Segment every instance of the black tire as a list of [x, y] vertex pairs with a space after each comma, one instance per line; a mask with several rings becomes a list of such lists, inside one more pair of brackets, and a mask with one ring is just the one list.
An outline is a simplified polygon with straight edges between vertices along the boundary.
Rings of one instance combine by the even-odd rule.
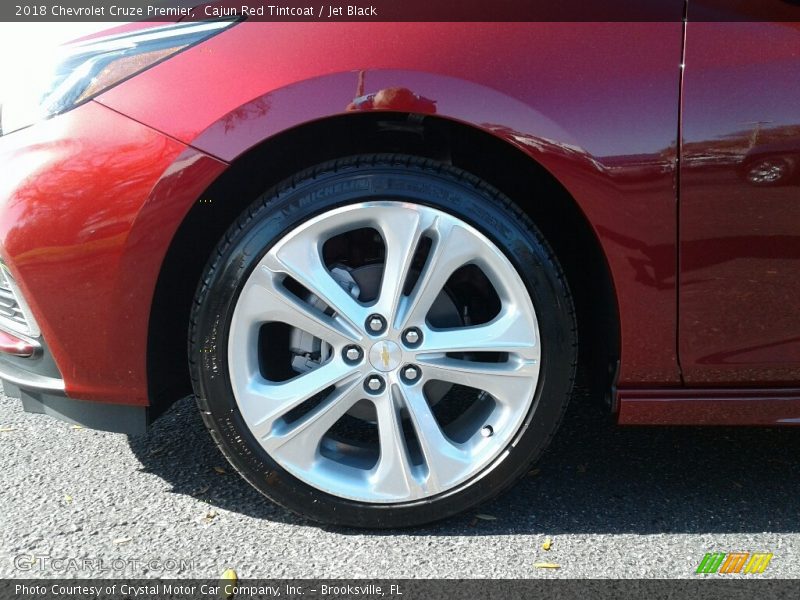
[[[577, 333], [573, 303], [563, 272], [546, 241], [524, 213], [499, 191], [462, 170], [426, 159], [396, 155], [372, 155], [345, 158], [308, 169], [263, 194], [250, 206], [224, 236], [210, 260], [197, 291], [191, 317], [189, 352], [192, 380], [203, 419], [224, 456], [243, 477], [268, 498], [303, 517], [330, 524], [377, 528], [414, 526], [446, 518], [476, 506], [500, 494], [523, 476], [546, 448], [561, 421], [573, 388], [577, 359]], [[256, 264], [280, 237], [315, 215], [335, 207], [368, 200], [376, 194], [381, 196], [430, 206], [459, 217], [486, 235], [506, 254], [522, 278], [538, 316], [542, 346], [540, 373], [534, 400], [522, 426], [500, 458], [475, 477], [439, 495], [422, 500], [397, 504], [370, 504], [333, 496], [304, 483], [274, 461], [251, 434], [239, 411], [227, 371], [227, 333], [239, 292]], [[360, 185], [345, 185], [357, 179]]]

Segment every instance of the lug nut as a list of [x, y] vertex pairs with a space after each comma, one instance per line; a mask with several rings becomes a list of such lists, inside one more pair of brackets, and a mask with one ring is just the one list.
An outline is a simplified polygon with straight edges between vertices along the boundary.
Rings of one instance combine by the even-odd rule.
[[367, 320], [367, 327], [371, 332], [376, 334], [381, 332], [385, 329], [386, 325], [384, 318], [379, 315], [371, 315]]
[[421, 340], [421, 332], [416, 328], [410, 328], [405, 331], [403, 335], [403, 339], [407, 346], [415, 346], [419, 344]]
[[403, 377], [409, 382], [413, 382], [417, 380], [420, 374], [420, 372], [418, 368], [414, 366], [407, 366], [403, 371]]
[[381, 391], [384, 387], [384, 382], [382, 378], [376, 375], [368, 377], [365, 383], [365, 388], [370, 392], [377, 393]]
[[481, 432], [482, 437], [487, 438], [492, 436], [494, 432], [492, 426], [488, 425], [487, 425], [483, 427], [482, 427], [480, 432]]
[[354, 363], [360, 360], [362, 356], [362, 352], [360, 348], [356, 346], [352, 345], [348, 346], [344, 349], [344, 355], [345, 359], [349, 362]]

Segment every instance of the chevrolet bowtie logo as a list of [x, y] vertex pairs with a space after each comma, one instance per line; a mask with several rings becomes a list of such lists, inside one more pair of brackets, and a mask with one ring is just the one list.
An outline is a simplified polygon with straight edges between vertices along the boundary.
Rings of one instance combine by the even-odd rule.
[[394, 342], [390, 340], [379, 340], [374, 343], [369, 351], [369, 360], [373, 368], [382, 372], [389, 372], [399, 367], [402, 360], [402, 352], [400, 347]]
[[387, 344], [383, 342], [380, 355], [384, 368], [389, 368], [391, 358]]

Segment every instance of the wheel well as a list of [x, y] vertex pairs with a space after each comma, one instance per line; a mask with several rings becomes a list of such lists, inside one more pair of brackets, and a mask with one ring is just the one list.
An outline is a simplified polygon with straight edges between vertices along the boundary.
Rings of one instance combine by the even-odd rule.
[[575, 201], [553, 176], [520, 150], [483, 131], [446, 119], [402, 113], [363, 113], [317, 121], [277, 135], [241, 156], [207, 189], [182, 222], [168, 250], [156, 286], [148, 333], [148, 384], [153, 418], [177, 399], [191, 393], [186, 348], [190, 309], [196, 288], [206, 264], [220, 238], [243, 210], [265, 190], [303, 169], [325, 161], [358, 153], [391, 152], [422, 156], [453, 164], [491, 183], [515, 201], [528, 214], [552, 246], [564, 270], [576, 304], [581, 363], [590, 366], [586, 382], [596, 394], [605, 394], [610, 390], [611, 370], [619, 356], [618, 308], [610, 272], [597, 238]]

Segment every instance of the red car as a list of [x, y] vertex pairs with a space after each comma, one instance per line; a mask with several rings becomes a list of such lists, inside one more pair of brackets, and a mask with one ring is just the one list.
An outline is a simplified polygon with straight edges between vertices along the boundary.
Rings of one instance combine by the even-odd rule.
[[675, 0], [673, 20], [622, 23], [278, 23], [222, 20], [128, 25], [66, 47], [48, 76], [22, 83], [3, 108], [0, 144], [0, 374], [7, 394], [19, 394], [26, 409], [113, 431], [139, 433], [177, 399], [193, 392], [213, 438], [236, 470], [269, 498], [314, 520], [358, 526], [383, 527], [418, 524], [452, 515], [492, 498], [524, 475], [554, 435], [571, 395], [579, 359], [588, 366], [591, 397], [604, 397], [620, 424], [784, 425], [800, 423], [800, 204], [795, 179], [779, 185], [752, 185], [740, 168], [755, 147], [800, 148], [800, 27], [791, 23], [693, 21], [683, 22], [683, 0]]

